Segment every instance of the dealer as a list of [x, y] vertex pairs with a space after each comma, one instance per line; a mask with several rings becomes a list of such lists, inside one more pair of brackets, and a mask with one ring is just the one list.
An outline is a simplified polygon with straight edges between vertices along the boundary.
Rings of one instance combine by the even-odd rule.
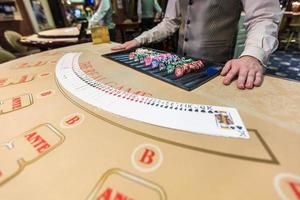
[[[281, 18], [281, 12], [278, 0], [226, 0], [226, 2], [221, 0], [169, 0], [165, 16], [162, 22], [152, 29], [143, 33], [136, 38], [121, 45], [116, 46], [111, 50], [118, 50], [127, 49], [163, 40], [174, 33], [179, 29], [178, 54], [219, 62], [226, 63], [220, 75], [225, 77], [223, 83], [227, 86], [238, 76], [237, 87], [240, 89], [251, 89], [256, 86], [257, 87], [262, 84], [264, 67], [268, 60], [270, 54], [277, 48], [278, 44], [277, 36], [279, 22]], [[238, 23], [242, 11], [245, 11], [245, 26], [247, 30], [247, 38], [244, 51], [238, 59], [232, 59], [234, 51], [238, 29]]]

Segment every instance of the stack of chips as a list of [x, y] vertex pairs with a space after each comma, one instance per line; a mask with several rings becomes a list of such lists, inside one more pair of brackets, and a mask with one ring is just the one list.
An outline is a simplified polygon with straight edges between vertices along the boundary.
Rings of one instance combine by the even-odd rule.
[[161, 71], [166, 70], [168, 74], [174, 73], [175, 71], [175, 76], [179, 78], [180, 77], [193, 71], [197, 71], [205, 66], [201, 60], [195, 61], [193, 59], [184, 57], [180, 58], [177, 55], [169, 53], [161, 53], [153, 50], [142, 48], [138, 48], [133, 52], [129, 53], [129, 60], [140, 61], [138, 62], [144, 63], [146, 67], [157, 68]]
[[171, 56], [172, 55], [168, 53], [166, 54], [159, 54], [148, 56], [144, 58], [144, 62], [146, 66], [150, 66], [150, 64], [152, 68], [156, 68], [158, 67], [160, 62], [162, 62], [167, 59], [167, 58]]
[[178, 78], [182, 77], [185, 74], [187, 74], [193, 71], [195, 71], [199, 70], [204, 67], [204, 65], [202, 61], [200, 60], [196, 60], [198, 61], [194, 61], [189, 63], [184, 63], [186, 64], [176, 66], [175, 72], [175, 76]]
[[135, 52], [131, 52], [129, 55], [129, 60], [133, 60], [138, 61], [142, 63], [144, 62], [144, 58], [150, 56], [157, 55], [160, 53], [150, 50], [141, 48], [137, 48]]
[[169, 74], [173, 73], [176, 67], [181, 65], [193, 62], [193, 60], [191, 58], [187, 59], [183, 57], [183, 59], [182, 57], [179, 61], [173, 62], [172, 61], [169, 65], [168, 63], [166, 70], [167, 68], [167, 73]]
[[158, 62], [156, 67], [160, 67], [159, 68], [161, 71], [166, 69], [166, 66], [172, 63], [180, 60], [180, 59], [177, 55], [173, 54], [168, 54], [168, 55]]

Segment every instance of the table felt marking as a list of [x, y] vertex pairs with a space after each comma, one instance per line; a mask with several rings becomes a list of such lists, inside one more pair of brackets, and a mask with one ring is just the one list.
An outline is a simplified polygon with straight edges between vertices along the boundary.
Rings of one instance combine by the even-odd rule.
[[[2, 160], [1, 168], [2, 176], [0, 176], [0, 186], [4, 185], [4, 184], [15, 177], [19, 174], [29, 165], [35, 162], [47, 154], [51, 152], [63, 143], [66, 137], [50, 124], [41, 124], [28, 131], [17, 136], [13, 138], [6, 142], [0, 144], [0, 154], [11, 155], [7, 157], [3, 156], [0, 158], [8, 158], [12, 160], [8, 161]], [[3, 167], [8, 171], [4, 171]]]
[[[78, 61], [80, 53], [74, 53], [72, 54], [67, 54], [61, 58], [56, 68], [56, 75], [60, 84], [75, 96], [89, 104], [98, 108], [126, 118], [132, 119], [164, 127], [186, 131], [198, 134], [205, 134], [215, 136], [232, 137], [246, 139], [250, 138], [236, 109], [232, 108], [207, 105], [203, 105], [175, 102], [148, 97], [146, 100], [145, 97], [126, 92], [122, 92], [116, 89], [93, 80], [86, 75], [80, 68]], [[221, 120], [224, 118], [218, 115], [225, 115], [223, 116], [229, 120]]]
[[[103, 190], [100, 189], [106, 189], [105, 185], [110, 179], [114, 178], [126, 180], [132, 182], [132, 184], [136, 184], [143, 188], [158, 194], [160, 200], [166, 200], [167, 198], [166, 192], [164, 190], [161, 186], [157, 184], [140, 177], [136, 176], [133, 174], [118, 168], [114, 168], [109, 170], [105, 172], [86, 199], [87, 200], [102, 199], [98, 196], [101, 195], [103, 197]], [[104, 191], [105, 193], [107, 190]]]
[[263, 147], [267, 152], [270, 157], [269, 159], [259, 158], [239, 155], [212, 150], [195, 146], [185, 144], [155, 136], [150, 133], [141, 131], [136, 129], [134, 129], [122, 124], [114, 121], [98, 113], [93, 112], [90, 110], [86, 108], [69, 96], [66, 91], [62, 88], [58, 81], [56, 77], [55, 76], [55, 81], [58, 88], [65, 98], [69, 100], [71, 103], [85, 111], [95, 117], [109, 124], [124, 130], [128, 132], [133, 134], [151, 139], [160, 142], [176, 146], [180, 148], [188, 149], [189, 150], [201, 152], [224, 157], [253, 162], [255, 162], [267, 164], [279, 165], [280, 164], [276, 157], [268, 145], [260, 134], [258, 130], [252, 129], [246, 129], [250, 132], [253, 133], [252, 135], [257, 137], [262, 145]]

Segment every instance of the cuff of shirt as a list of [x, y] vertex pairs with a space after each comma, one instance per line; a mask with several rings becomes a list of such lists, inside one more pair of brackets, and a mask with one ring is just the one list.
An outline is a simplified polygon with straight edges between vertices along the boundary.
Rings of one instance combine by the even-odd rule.
[[144, 45], [146, 43], [146, 39], [143, 35], [143, 34], [135, 38], [136, 42], [137, 40], [140, 45]]
[[251, 47], [246, 47], [244, 51], [243, 52], [240, 57], [247, 56], [251, 56], [259, 60], [264, 67], [266, 67], [267, 60], [266, 55], [263, 49], [258, 47], [250, 46]]

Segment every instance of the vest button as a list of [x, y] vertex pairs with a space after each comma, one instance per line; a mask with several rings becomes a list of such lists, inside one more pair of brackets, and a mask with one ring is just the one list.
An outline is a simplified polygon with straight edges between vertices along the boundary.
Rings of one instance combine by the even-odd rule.
[[188, 18], [187, 23], [188, 24], [190, 24], [190, 20]]
[[186, 56], [187, 56], [187, 53], [185, 51], [183, 55]]
[[185, 38], [185, 42], [188, 42], [188, 38]]

